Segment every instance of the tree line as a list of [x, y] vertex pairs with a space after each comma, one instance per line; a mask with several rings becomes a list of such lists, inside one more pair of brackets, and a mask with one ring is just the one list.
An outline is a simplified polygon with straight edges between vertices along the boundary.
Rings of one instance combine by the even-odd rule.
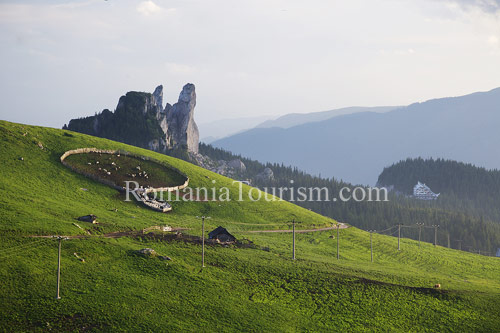
[[[365, 230], [373, 229], [382, 230], [397, 224], [412, 225], [423, 223], [428, 226], [439, 225], [438, 244], [458, 249], [494, 253], [500, 245], [500, 208], [496, 208], [500, 198], [500, 172], [496, 170], [490, 171], [470, 165], [451, 161], [439, 160], [408, 159], [385, 169], [379, 177], [379, 185], [393, 185], [395, 190], [388, 193], [388, 202], [348, 201], [306, 201], [294, 203], [305, 208]], [[246, 165], [246, 171], [239, 176], [253, 180], [251, 184], [259, 188], [270, 187], [290, 187], [292, 179], [294, 187], [326, 187], [330, 193], [339, 193], [342, 188], [347, 187], [353, 189], [354, 185], [331, 178], [323, 178], [309, 174], [294, 167], [276, 163], [262, 163], [201, 143], [199, 152], [215, 160], [230, 160], [238, 158]], [[441, 192], [439, 199], [434, 201], [423, 201], [412, 198], [410, 194], [417, 181], [425, 182], [436, 192]], [[275, 179], [266, 180], [255, 176], [266, 167], [272, 168]], [[416, 229], [408, 229], [403, 236], [418, 240]], [[433, 235], [427, 240], [424, 233], [424, 241], [433, 241]]]

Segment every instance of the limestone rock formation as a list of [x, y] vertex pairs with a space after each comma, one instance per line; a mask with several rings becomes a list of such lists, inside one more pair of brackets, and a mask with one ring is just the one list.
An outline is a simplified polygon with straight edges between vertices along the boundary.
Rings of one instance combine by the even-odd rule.
[[166, 112], [166, 119], [168, 126], [167, 137], [168, 137], [167, 141], [171, 147], [177, 148], [186, 147], [188, 151], [198, 153], [199, 135], [198, 128], [194, 120], [194, 109], [196, 105], [196, 99], [195, 86], [192, 84], [185, 84], [177, 102]]
[[257, 174], [255, 178], [256, 178], [257, 181], [261, 181], [266, 182], [274, 179], [274, 174], [271, 168], [266, 167], [261, 173]]
[[241, 173], [245, 172], [246, 171], [246, 167], [244, 163], [239, 159], [235, 159], [228, 162], [228, 166], [232, 168]]
[[157, 114], [161, 114], [163, 111], [162, 104], [163, 106], [163, 85], [159, 85], [155, 90], [152, 95], [152, 103], [156, 108], [156, 112]]
[[213, 159], [208, 156], [199, 153], [195, 153], [189, 152], [189, 161], [201, 167], [211, 171], [234, 179], [238, 179], [245, 178], [247, 169], [244, 163], [239, 159], [234, 159], [230, 161], [222, 160], [217, 160]]
[[70, 120], [69, 125], [62, 127], [65, 129], [110, 139], [164, 153], [169, 150], [184, 149], [190, 152], [198, 153], [199, 134], [197, 126], [194, 120], [194, 109], [196, 105], [195, 85], [188, 83], [183, 88], [180, 94], [178, 102], [173, 105], [167, 104], [163, 109], [163, 85], [157, 86], [153, 93], [135, 92], [129, 92], [120, 98], [117, 106], [114, 112], [106, 109], [94, 116]]

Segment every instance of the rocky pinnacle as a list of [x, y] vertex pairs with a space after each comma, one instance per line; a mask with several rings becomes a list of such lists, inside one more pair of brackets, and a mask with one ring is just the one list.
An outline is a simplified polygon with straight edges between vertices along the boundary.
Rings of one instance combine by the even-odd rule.
[[196, 97], [195, 86], [189, 82], [183, 88], [179, 96], [178, 102], [166, 111], [166, 118], [168, 126], [167, 140], [172, 148], [179, 148], [186, 147], [188, 151], [198, 153], [199, 135], [198, 128], [194, 120], [194, 109], [196, 105]]

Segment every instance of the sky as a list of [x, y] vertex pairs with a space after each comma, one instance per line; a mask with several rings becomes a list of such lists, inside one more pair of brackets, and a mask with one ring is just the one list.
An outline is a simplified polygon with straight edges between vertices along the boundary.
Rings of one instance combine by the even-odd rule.
[[486, 91], [500, 86], [500, 0], [226, 0], [95, 0], [73, 1], [64, 0], [10, 1], [0, 0], [0, 119], [59, 128], [73, 118], [91, 115], [106, 108], [114, 110], [120, 96], [131, 90], [152, 92], [158, 84], [164, 85], [164, 101], [175, 103], [183, 85], [190, 82], [195, 84], [197, 93], [196, 122], [202, 123], [220, 119], [321, 111], [350, 106], [404, 105], [433, 98], [462, 95], [478, 91]]

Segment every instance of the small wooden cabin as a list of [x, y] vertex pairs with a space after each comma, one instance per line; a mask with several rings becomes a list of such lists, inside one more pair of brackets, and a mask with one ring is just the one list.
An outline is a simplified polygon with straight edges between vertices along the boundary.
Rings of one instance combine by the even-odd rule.
[[227, 244], [236, 242], [236, 238], [232, 235], [224, 228], [220, 226], [215, 229], [209, 233], [209, 239], [212, 239], [218, 242], [218, 243], [222, 243]]

